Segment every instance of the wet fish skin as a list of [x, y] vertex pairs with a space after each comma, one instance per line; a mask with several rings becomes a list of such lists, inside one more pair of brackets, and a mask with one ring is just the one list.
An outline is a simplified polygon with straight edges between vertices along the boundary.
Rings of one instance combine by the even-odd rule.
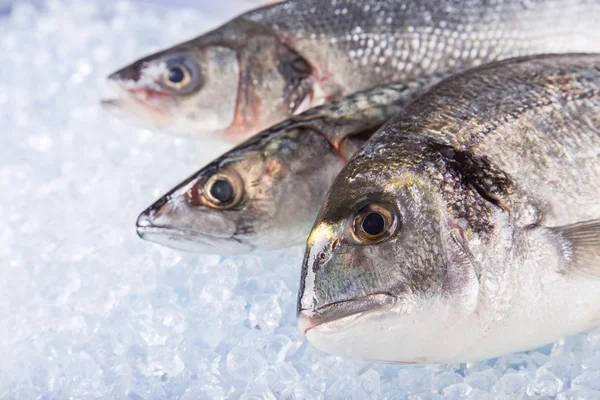
[[[335, 102], [314, 108], [281, 123], [259, 134], [213, 161], [176, 187], [141, 214], [137, 224], [138, 233], [144, 239], [184, 250], [209, 253], [231, 254], [279, 248], [304, 242], [331, 183], [346, 162], [378, 128], [428, 87], [429, 80], [406, 84], [394, 83], [354, 94]], [[229, 181], [234, 191], [239, 193], [239, 203], [226, 207], [215, 206], [209, 194], [215, 178], [220, 176]]]
[[[303, 265], [298, 303], [299, 326], [316, 347], [338, 355], [387, 363], [430, 363], [475, 361], [538, 346], [600, 324], [600, 138], [600, 55], [546, 55], [492, 63], [444, 80], [410, 105], [369, 140], [336, 177], [310, 235]], [[368, 216], [375, 225], [364, 224]]]
[[[109, 79], [122, 89], [123, 99], [105, 101], [106, 106], [144, 119], [161, 128], [183, 133], [202, 134], [217, 133], [237, 144], [252, 134], [314, 106], [384, 83], [452, 73], [490, 61], [521, 55], [544, 53], [600, 51], [600, 31], [596, 17], [600, 12], [600, 0], [500, 0], [492, 2], [484, 0], [330, 0], [292, 0], [252, 10], [199, 37], [144, 58], [111, 75]], [[189, 83], [174, 85], [168, 81], [169, 68], [182, 67], [189, 71]]]

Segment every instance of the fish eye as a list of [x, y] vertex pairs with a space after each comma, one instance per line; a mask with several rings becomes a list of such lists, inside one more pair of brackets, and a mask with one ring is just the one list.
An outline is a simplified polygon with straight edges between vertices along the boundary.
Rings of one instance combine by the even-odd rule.
[[395, 232], [399, 223], [399, 219], [396, 212], [390, 205], [382, 203], [374, 203], [365, 206], [355, 215], [352, 227], [352, 233], [356, 241], [365, 244], [371, 244], [378, 243], [392, 236]]
[[368, 235], [375, 236], [379, 235], [384, 232], [385, 228], [385, 221], [382, 215], [376, 212], [374, 212], [367, 215], [363, 220], [361, 226], [362, 230]]
[[192, 78], [192, 74], [189, 68], [182, 64], [176, 64], [168, 67], [165, 72], [164, 81], [166, 85], [172, 88], [179, 90], [183, 89], [190, 84]]
[[160, 85], [177, 93], [184, 94], [194, 91], [202, 87], [204, 82], [203, 81], [200, 67], [191, 55], [184, 54], [180, 54], [163, 61], [166, 63], [166, 67], [159, 80]]
[[219, 179], [214, 182], [210, 188], [210, 193], [211, 197], [217, 200], [222, 204], [227, 204], [231, 202], [234, 198], [234, 191], [232, 186], [230, 182], [224, 179]]
[[188, 75], [189, 77], [189, 73], [184, 67], [178, 66], [174, 66], [169, 68], [168, 73], [168, 79], [171, 83], [178, 84], [182, 82]]
[[224, 172], [215, 174], [210, 178], [208, 180], [204, 186], [203, 191], [208, 205], [214, 208], [231, 208], [239, 204], [243, 196], [243, 183], [241, 178], [234, 170]]

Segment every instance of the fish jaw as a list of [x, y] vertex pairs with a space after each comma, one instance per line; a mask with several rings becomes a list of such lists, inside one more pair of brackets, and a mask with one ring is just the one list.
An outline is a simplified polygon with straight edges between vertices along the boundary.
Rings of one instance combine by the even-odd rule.
[[188, 206], [177, 200], [172, 200], [168, 194], [140, 214], [136, 223], [136, 230], [139, 237], [145, 240], [179, 250], [198, 253], [232, 255], [248, 253], [254, 250], [254, 246], [243, 241], [235, 236], [236, 228], [234, 223], [216, 215], [204, 215], [205, 222], [211, 225], [211, 233], [196, 229], [192, 226], [188, 226], [180, 220], [189, 217], [189, 213], [181, 211]]
[[169, 110], [174, 106], [174, 99], [168, 93], [157, 88], [153, 88], [126, 83], [122, 81], [112, 81], [119, 94], [118, 97], [111, 99], [103, 99], [100, 104], [104, 109], [118, 118], [131, 121], [145, 127], [168, 130], [173, 124], [173, 116]]
[[195, 253], [211, 254], [235, 255], [248, 253], [254, 250], [253, 246], [228, 238], [221, 238], [215, 237], [193, 230], [183, 230], [180, 228], [173, 228], [166, 226], [146, 226], [138, 220], [136, 230], [138, 235], [141, 239], [172, 248], [178, 250]]
[[298, 325], [301, 331], [306, 335], [309, 330], [328, 323], [330, 330], [332, 325], [338, 325], [350, 322], [370, 312], [393, 305], [395, 300], [392, 295], [382, 293], [370, 295], [357, 299], [349, 300], [331, 304], [312, 310], [300, 310], [298, 314]]
[[312, 345], [325, 352], [339, 356], [366, 361], [389, 364], [431, 364], [451, 362], [456, 359], [458, 353], [472, 343], [470, 335], [464, 335], [465, 329], [473, 329], [477, 323], [475, 318], [460, 319], [460, 323], [455, 324], [451, 322], [454, 317], [450, 306], [442, 306], [439, 300], [430, 301], [425, 307], [408, 303], [385, 294], [377, 294], [370, 298], [357, 299], [359, 303], [338, 306], [356, 310], [365, 309], [343, 316], [334, 315], [341, 312], [335, 308], [331, 308], [332, 319], [328, 320], [326, 316], [303, 311], [299, 313], [299, 325]]

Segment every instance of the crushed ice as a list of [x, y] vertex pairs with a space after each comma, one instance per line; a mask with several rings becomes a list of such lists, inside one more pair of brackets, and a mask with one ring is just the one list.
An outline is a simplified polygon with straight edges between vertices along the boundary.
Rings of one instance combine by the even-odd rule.
[[139, 56], [190, 37], [218, 23], [197, 11], [153, 8], [136, 3], [47, 0], [41, 8], [25, 1], [14, 6], [11, 13], [0, 18], [0, 118], [3, 134], [0, 149], [0, 254], [2, 279], [0, 283], [0, 398], [152, 399], [157, 398], [202, 399], [315, 399], [319, 398], [456, 399], [529, 398], [600, 399], [600, 332], [579, 334], [534, 351], [473, 364], [420, 367], [395, 367], [348, 361], [321, 353], [308, 345], [296, 326], [295, 307], [302, 248], [230, 258], [184, 254], [143, 242], [136, 237], [134, 225], [138, 213], [169, 188], [224, 150], [224, 145], [167, 136], [132, 127], [105, 115], [97, 103], [105, 94], [105, 76]]

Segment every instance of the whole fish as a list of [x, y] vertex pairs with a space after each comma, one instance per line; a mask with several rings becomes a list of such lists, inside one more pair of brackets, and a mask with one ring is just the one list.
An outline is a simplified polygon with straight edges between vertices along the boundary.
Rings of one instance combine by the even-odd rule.
[[396, 83], [353, 94], [338, 101], [314, 108], [281, 123], [259, 134], [213, 161], [169, 192], [141, 214], [137, 222], [137, 231], [141, 238], [173, 247], [190, 251], [226, 254], [244, 253], [249, 251], [273, 249], [304, 242], [333, 180], [347, 161], [383, 123], [400, 111], [405, 104], [427, 88], [427, 82], [416, 81], [409, 84]]
[[600, 90], [600, 55], [553, 55], [515, 59], [483, 66], [443, 81], [414, 102], [376, 133], [344, 168], [334, 182], [310, 236], [303, 266], [298, 304], [299, 325], [314, 346], [337, 355], [388, 363], [430, 363], [474, 361], [538, 346], [600, 324]]
[[237, 144], [252, 134], [317, 105], [378, 85], [395, 81], [410, 81], [418, 77], [440, 77], [484, 63], [515, 56], [544, 53], [600, 51], [600, 0], [300, 0], [290, 0], [250, 11], [199, 37], [143, 58], [108, 77], [122, 91], [122, 98], [103, 102], [106, 106], [151, 123], [160, 128], [183, 133], [200, 134], [216, 133]]

